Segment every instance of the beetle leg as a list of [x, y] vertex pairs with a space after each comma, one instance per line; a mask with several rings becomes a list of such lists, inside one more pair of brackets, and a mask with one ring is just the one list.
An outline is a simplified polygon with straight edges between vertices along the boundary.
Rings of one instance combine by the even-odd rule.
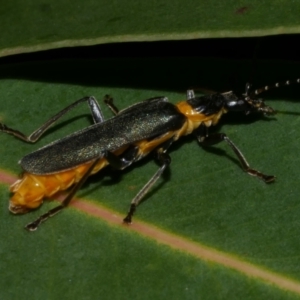
[[121, 170], [122, 170], [131, 165], [137, 158], [138, 152], [139, 152], [138, 147], [134, 146], [130, 146], [121, 156], [118, 156], [113, 153], [109, 151], [104, 151], [104, 158], [108, 161], [110, 165], [116, 169]]
[[166, 153], [166, 152], [169, 147], [173, 142], [173, 139], [169, 139], [171, 140], [166, 141], [161, 147], [156, 150], [157, 158], [158, 161], [161, 166], [160, 167], [156, 172], [144, 186], [138, 193], [131, 202], [130, 208], [128, 213], [127, 215], [123, 220], [124, 222], [128, 224], [132, 222], [132, 217], [134, 213], [136, 210], [136, 208], [142, 200], [143, 198], [160, 177], [168, 166], [170, 165], [171, 161], [170, 155]]
[[266, 175], [257, 170], [251, 168], [245, 157], [235, 144], [228, 138], [226, 134], [222, 133], [218, 133], [210, 135], [208, 135], [208, 130], [206, 126], [205, 125], [201, 125], [196, 133], [197, 138], [200, 144], [204, 146], [210, 146], [221, 142], [224, 141], [230, 146], [238, 158], [241, 164], [243, 169], [250, 175], [255, 176], [263, 180], [264, 182], [269, 183], [275, 180], [275, 176], [270, 175]]
[[40, 127], [33, 132], [33, 133], [28, 136], [17, 130], [8, 127], [4, 124], [0, 123], [0, 131], [14, 136], [24, 141], [33, 143], [37, 141], [48, 128], [52, 125], [60, 118], [68, 112], [79, 104], [83, 102], [88, 102], [89, 107], [94, 121], [94, 123], [100, 123], [104, 121], [103, 115], [99, 105], [97, 101], [94, 97], [85, 97], [78, 100], [72, 104], [68, 106], [52, 117]]
[[26, 225], [25, 228], [26, 229], [30, 231], [35, 231], [41, 223], [45, 222], [45, 221], [51, 217], [52, 217], [62, 210], [67, 207], [73, 198], [76, 193], [81, 187], [90, 175], [94, 168], [101, 158], [97, 159], [96, 159], [93, 163], [88, 169], [82, 178], [78, 181], [76, 185], [74, 185], [70, 192], [62, 202], [61, 204], [55, 207], [39, 217], [39, 218], [32, 222]]
[[113, 98], [109, 95], [105, 95], [103, 100], [104, 102], [110, 109], [113, 113], [115, 115], [117, 115], [119, 113], [119, 109], [115, 106], [113, 102]]
[[190, 89], [188, 91], [187, 89], [186, 96], [187, 100], [189, 100], [195, 98], [195, 94], [194, 90]]

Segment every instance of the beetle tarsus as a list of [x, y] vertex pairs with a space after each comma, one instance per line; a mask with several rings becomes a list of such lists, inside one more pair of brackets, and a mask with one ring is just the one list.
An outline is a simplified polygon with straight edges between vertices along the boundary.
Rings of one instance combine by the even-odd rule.
[[123, 220], [123, 222], [127, 224], [131, 224], [132, 222], [132, 217], [136, 209], [136, 205], [135, 204], [131, 204], [130, 209], [127, 215]]
[[269, 175], [264, 175], [264, 176], [263, 180], [267, 183], [271, 183], [271, 182], [275, 181], [276, 177], [277, 176]]
[[249, 175], [257, 177], [261, 179], [266, 183], [270, 183], [275, 181], [276, 177], [272, 175], [266, 175], [256, 170], [250, 169], [251, 168], [247, 169], [246, 170], [246, 171]]
[[35, 231], [40, 224], [41, 223], [36, 221], [38, 220], [35, 221], [30, 223], [25, 226], [25, 229], [29, 231]]
[[35, 231], [41, 223], [45, 222], [47, 220], [51, 217], [52, 217], [62, 210], [62, 209], [66, 207], [66, 206], [62, 204], [62, 205], [55, 207], [39, 217], [39, 218], [32, 222], [26, 225], [25, 228], [26, 229], [30, 231]]

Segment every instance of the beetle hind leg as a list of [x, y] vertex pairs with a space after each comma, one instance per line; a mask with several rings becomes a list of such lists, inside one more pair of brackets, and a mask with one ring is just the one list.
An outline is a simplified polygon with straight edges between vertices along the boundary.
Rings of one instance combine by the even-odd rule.
[[88, 169], [81, 179], [73, 187], [69, 193], [60, 205], [55, 207], [39, 217], [39, 218], [32, 222], [26, 225], [25, 228], [26, 229], [30, 231], [35, 231], [41, 223], [45, 222], [46, 221], [51, 217], [52, 217], [68, 206], [71, 201], [76, 193], [81, 187], [90, 175], [92, 172], [94, 168], [101, 158], [97, 159], [96, 159]]
[[51, 126], [59, 119], [67, 113], [78, 105], [84, 102], [87, 102], [89, 106], [94, 122], [95, 123], [100, 123], [104, 121], [104, 117], [102, 113], [101, 109], [96, 99], [92, 97], [85, 97], [78, 100], [73, 103], [62, 110], [52, 117], [41, 126], [28, 136], [17, 130], [8, 127], [4, 124], [0, 122], [0, 131], [14, 136], [17, 138], [27, 142], [33, 143], [37, 141], [44, 133]]

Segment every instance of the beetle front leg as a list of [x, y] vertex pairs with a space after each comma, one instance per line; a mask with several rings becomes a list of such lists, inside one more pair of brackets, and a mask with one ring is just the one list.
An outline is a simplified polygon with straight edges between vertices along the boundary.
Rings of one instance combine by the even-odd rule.
[[257, 177], [263, 180], [264, 182], [269, 183], [275, 180], [275, 176], [270, 175], [266, 175], [257, 170], [251, 168], [245, 157], [235, 144], [228, 138], [226, 134], [222, 133], [218, 133], [210, 135], [208, 135], [207, 128], [205, 125], [201, 125], [196, 133], [197, 138], [200, 144], [204, 146], [210, 146], [221, 142], [224, 141], [230, 146], [238, 158], [244, 170], [245, 171], [250, 175]]
[[50, 126], [51, 126], [59, 119], [68, 112], [79, 104], [83, 102], [88, 102], [89, 107], [94, 121], [94, 123], [100, 123], [104, 121], [104, 118], [100, 107], [97, 101], [94, 97], [85, 97], [78, 100], [72, 104], [68, 106], [52, 117], [40, 127], [33, 132], [33, 133], [28, 136], [17, 130], [8, 127], [4, 124], [0, 123], [0, 131], [14, 136], [24, 141], [33, 143], [37, 141]]

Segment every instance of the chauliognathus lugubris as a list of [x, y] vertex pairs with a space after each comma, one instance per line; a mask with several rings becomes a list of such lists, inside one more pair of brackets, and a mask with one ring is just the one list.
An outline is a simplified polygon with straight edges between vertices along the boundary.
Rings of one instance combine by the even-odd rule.
[[300, 78], [293, 82], [288, 81], [252, 90], [248, 83], [244, 94], [239, 95], [231, 91], [223, 93], [218, 93], [197, 97], [192, 89], [187, 91], [186, 100], [175, 104], [170, 103], [166, 97], [155, 97], [135, 104], [125, 109], [119, 111], [108, 95], [104, 100], [115, 116], [105, 121], [99, 105], [94, 97], [85, 97], [68, 106], [52, 117], [40, 127], [28, 136], [19, 131], [0, 123], [0, 132], [6, 133], [27, 142], [33, 143], [37, 141], [48, 128], [77, 105], [87, 102], [94, 120], [94, 124], [47, 145], [23, 157], [19, 163], [24, 171], [23, 177], [15, 182], [9, 189], [13, 194], [10, 200], [9, 209], [12, 213], [18, 214], [25, 213], [40, 206], [45, 198], [51, 197], [59, 191], [71, 188], [69, 193], [61, 204], [41, 216], [33, 222], [27, 225], [26, 229], [33, 231], [42, 223], [68, 206], [75, 194], [90, 175], [95, 173], [108, 165], [118, 169], [124, 169], [153, 151], [160, 167], [138, 193], [131, 202], [130, 209], [123, 222], [130, 223], [136, 208], [150, 188], [154, 185], [171, 162], [168, 152], [169, 147], [182, 136], [194, 133], [200, 145], [209, 146], [225, 141], [233, 151], [239, 160], [244, 170], [249, 174], [259, 178], [268, 183], [274, 181], [275, 177], [271, 175], [267, 175], [251, 167], [242, 153], [226, 134], [222, 133], [209, 134], [209, 128], [218, 123], [223, 114], [230, 112], [241, 112], [245, 114], [258, 113], [265, 115], [272, 115], [276, 113], [274, 109], [266, 105], [262, 99], [256, 98], [259, 94], [270, 89], [293, 83], [300, 83]]

